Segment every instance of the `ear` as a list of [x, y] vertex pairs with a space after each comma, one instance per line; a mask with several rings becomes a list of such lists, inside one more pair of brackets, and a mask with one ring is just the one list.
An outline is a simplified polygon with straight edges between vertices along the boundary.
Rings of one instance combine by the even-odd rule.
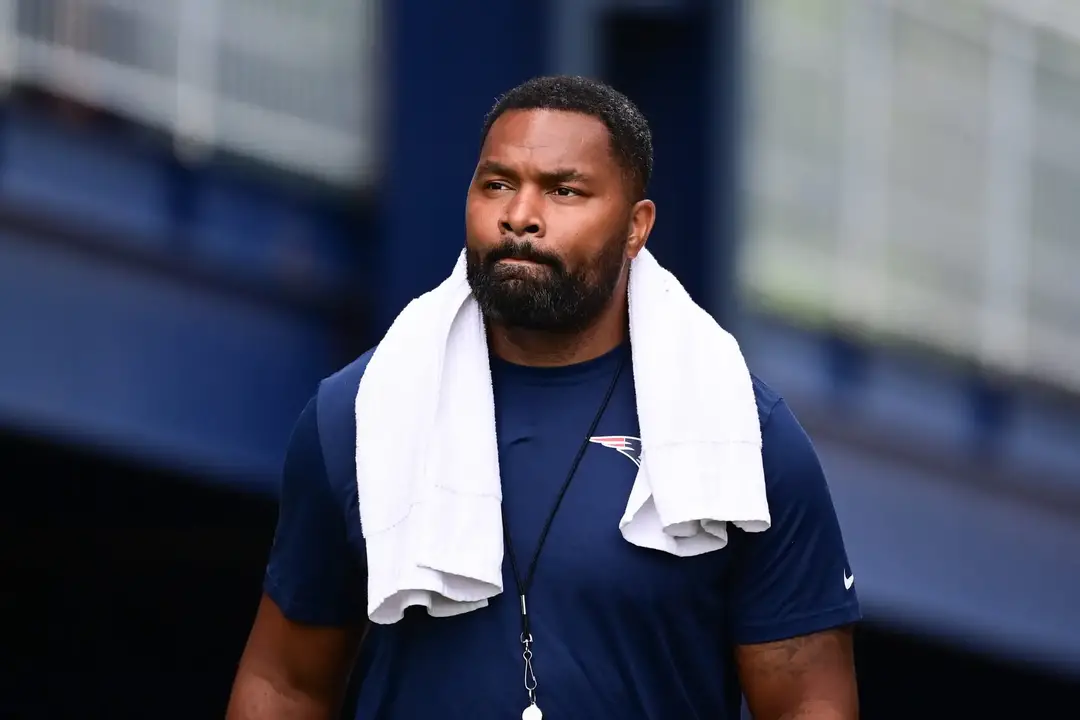
[[632, 260], [637, 256], [646, 243], [655, 223], [656, 215], [656, 207], [653, 201], [645, 199], [635, 203], [632, 210], [627, 248], [627, 257]]

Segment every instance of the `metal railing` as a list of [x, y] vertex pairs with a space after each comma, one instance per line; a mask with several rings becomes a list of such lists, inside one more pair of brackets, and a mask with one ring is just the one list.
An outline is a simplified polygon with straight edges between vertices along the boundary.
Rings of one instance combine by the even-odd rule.
[[374, 100], [377, 79], [378, 8], [373, 0], [0, 0], [0, 83], [24, 82], [110, 110], [174, 134], [179, 147], [189, 152], [218, 147], [340, 183], [365, 182], [373, 164]]
[[928, 344], [997, 369], [1040, 377], [1080, 391], [1080, 174], [1080, 2], [1062, 0], [771, 0], [752, 4], [752, 140], [749, 154], [751, 227], [744, 270], [745, 288], [757, 301], [810, 322], [841, 323], [873, 335]]

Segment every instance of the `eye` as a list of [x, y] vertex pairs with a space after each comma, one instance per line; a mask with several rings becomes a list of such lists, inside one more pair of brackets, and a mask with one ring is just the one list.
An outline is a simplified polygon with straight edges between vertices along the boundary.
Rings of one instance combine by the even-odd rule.
[[571, 197], [578, 196], [582, 193], [572, 188], [564, 186], [560, 186], [554, 190], [555, 194], [560, 197]]
[[500, 191], [509, 189], [508, 185], [501, 181], [493, 180], [491, 181], [486, 181], [483, 185], [483, 189], [491, 191]]

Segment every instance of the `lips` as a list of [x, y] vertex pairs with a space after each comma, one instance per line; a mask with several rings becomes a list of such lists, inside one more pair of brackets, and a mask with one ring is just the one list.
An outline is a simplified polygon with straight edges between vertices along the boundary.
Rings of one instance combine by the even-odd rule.
[[505, 258], [496, 262], [511, 265], [535, 266], [543, 264], [536, 261], [524, 259], [512, 258]]

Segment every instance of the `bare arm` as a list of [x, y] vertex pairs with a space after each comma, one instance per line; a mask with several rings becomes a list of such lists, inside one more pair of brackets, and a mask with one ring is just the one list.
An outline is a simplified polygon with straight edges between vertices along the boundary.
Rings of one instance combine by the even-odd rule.
[[254, 624], [241, 660], [228, 707], [227, 720], [330, 720], [337, 717], [350, 671], [362, 633], [363, 628], [316, 627], [296, 623], [286, 618], [273, 600], [264, 594], [260, 603]]
[[858, 720], [858, 700], [853, 655], [852, 633], [849, 629], [841, 628], [776, 642], [739, 646], [736, 655], [740, 679], [752, 716], [757, 720]]

